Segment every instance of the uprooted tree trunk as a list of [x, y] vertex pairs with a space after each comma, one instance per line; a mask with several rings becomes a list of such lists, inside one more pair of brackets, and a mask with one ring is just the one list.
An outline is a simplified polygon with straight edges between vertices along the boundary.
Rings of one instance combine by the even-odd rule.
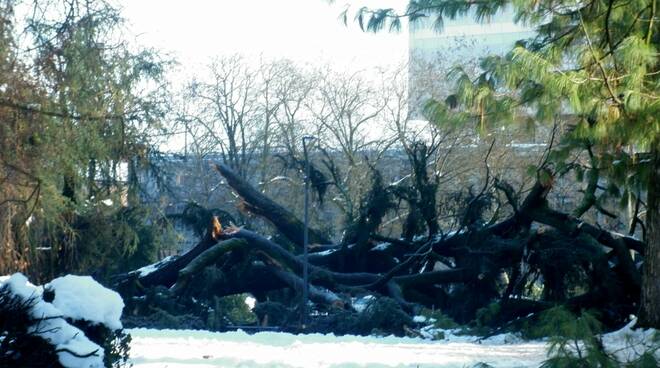
[[[395, 300], [400, 309], [410, 314], [418, 312], [421, 307], [438, 308], [461, 323], [473, 320], [478, 310], [492, 303], [499, 303], [498, 315], [488, 321], [492, 324], [503, 325], [517, 318], [560, 304], [576, 309], [595, 308], [603, 312], [605, 322], [613, 326], [634, 312], [639, 299], [640, 275], [629, 252], [644, 253], [644, 244], [636, 239], [609, 232], [548, 207], [545, 199], [553, 185], [547, 180], [538, 180], [521, 203], [515, 203], [513, 195], [507, 195], [514, 210], [511, 217], [489, 226], [465, 228], [448, 236], [418, 237], [416, 241], [393, 239], [376, 247], [370, 246], [374, 240], [387, 239], [377, 234], [378, 224], [359, 229], [367, 232], [342, 245], [327, 245], [323, 253], [311, 253], [309, 259], [310, 298], [317, 308], [331, 314], [354, 310], [353, 297], [367, 294], [385, 296]], [[199, 244], [182, 256], [155, 265], [150, 272], [135, 272], [121, 279], [123, 285], [134, 283], [144, 289], [156, 286], [165, 286], [177, 297], [186, 297], [202, 272], [212, 266], [218, 273], [210, 291], [215, 297], [250, 292], [261, 302], [267, 300], [270, 293], [288, 289], [299, 295], [303, 286], [302, 272], [305, 259], [256, 232], [234, 227], [222, 228], [214, 224]], [[259, 192], [224, 165], [218, 165], [218, 169], [245, 203], [248, 210], [269, 220], [277, 230], [293, 242], [301, 244], [303, 225], [293, 214]], [[585, 290], [580, 294], [568, 294], [568, 276]], [[312, 242], [328, 244], [328, 240], [312, 230]], [[542, 286], [542, 294], [530, 298], [530, 288]], [[344, 263], [347, 259], [354, 265], [347, 273]], [[299, 305], [298, 298], [291, 305]]]
[[[228, 183], [238, 194], [242, 198], [247, 209], [254, 214], [265, 218], [271, 222], [285, 237], [298, 246], [303, 246], [303, 232], [304, 224], [288, 210], [262, 194], [239, 176], [232, 171], [230, 167], [221, 163], [216, 165], [216, 169], [224, 176]], [[332, 243], [318, 231], [314, 229], [309, 229], [309, 241], [313, 244], [328, 244]]]

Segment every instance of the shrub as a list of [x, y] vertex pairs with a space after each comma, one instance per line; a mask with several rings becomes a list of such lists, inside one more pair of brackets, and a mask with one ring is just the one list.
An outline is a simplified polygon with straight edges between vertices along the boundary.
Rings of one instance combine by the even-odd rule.
[[31, 367], [122, 367], [127, 365], [130, 336], [123, 332], [119, 319], [123, 305], [117, 294], [104, 288], [89, 277], [67, 276], [55, 280], [42, 289], [30, 284], [23, 274], [17, 274], [0, 279], [0, 366]]
[[455, 329], [460, 326], [450, 317], [445, 314], [439, 309], [433, 310], [424, 308], [420, 314], [428, 319], [428, 321], [432, 323], [435, 328], [442, 329]]
[[496, 322], [498, 317], [501, 310], [501, 306], [497, 303], [490, 303], [487, 307], [481, 308], [476, 312], [476, 316], [475, 320], [477, 327], [487, 327], [492, 325]]
[[548, 359], [540, 366], [544, 368], [589, 368], [593, 367], [604, 368], [615, 368], [624, 367], [635, 368], [656, 367], [660, 366], [656, 354], [660, 347], [660, 343], [655, 336], [645, 351], [634, 356], [623, 359], [618, 356], [616, 351], [609, 351], [605, 349], [601, 336], [602, 327], [593, 312], [583, 311], [578, 315], [572, 313], [564, 307], [560, 306], [545, 311], [541, 314], [538, 324], [528, 330], [528, 335], [534, 337], [548, 336], [549, 340]]
[[365, 310], [359, 316], [359, 329], [365, 334], [372, 334], [379, 331], [382, 334], [393, 334], [399, 336], [405, 335], [404, 326], [412, 326], [413, 322], [409, 315], [403, 311], [396, 301], [387, 297], [381, 297], [370, 301]]
[[60, 366], [56, 355], [54, 346], [42, 338], [28, 331], [27, 327], [40, 322], [30, 317], [30, 311], [36, 303], [36, 298], [25, 299], [12, 293], [7, 285], [1, 285], [0, 290], [0, 367], [43, 367]]

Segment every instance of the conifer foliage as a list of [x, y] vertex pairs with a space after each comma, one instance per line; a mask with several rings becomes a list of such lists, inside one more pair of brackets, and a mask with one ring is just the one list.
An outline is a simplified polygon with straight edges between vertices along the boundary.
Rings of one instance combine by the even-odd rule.
[[81, 254], [76, 241], [84, 230], [75, 225], [87, 222], [84, 218], [104, 212], [112, 216], [122, 202], [126, 203], [135, 190], [135, 167], [146, 160], [151, 135], [162, 128], [164, 90], [161, 80], [164, 65], [154, 53], [129, 45], [122, 35], [122, 19], [117, 8], [107, 1], [86, 1], [38, 0], [30, 1], [0, 0], [0, 194], [0, 273], [32, 272], [68, 258], [77, 261], [76, 254]]

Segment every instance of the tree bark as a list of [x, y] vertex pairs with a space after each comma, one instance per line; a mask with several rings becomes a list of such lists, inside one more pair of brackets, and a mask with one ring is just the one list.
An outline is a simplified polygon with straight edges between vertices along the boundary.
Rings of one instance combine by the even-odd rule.
[[660, 151], [656, 149], [652, 155], [651, 171], [649, 175], [647, 202], [647, 213], [646, 217], [647, 225], [647, 231], [646, 248], [643, 268], [643, 272], [640, 313], [639, 316], [639, 326], [646, 327], [660, 328], [660, 212]]
[[179, 270], [176, 282], [172, 287], [172, 291], [179, 294], [185, 289], [190, 279], [194, 274], [202, 271], [206, 267], [214, 263], [218, 257], [236, 248], [246, 246], [247, 242], [241, 239], [230, 239], [221, 242], [204, 251], [186, 265], [183, 269]]
[[[333, 292], [327, 289], [323, 289], [309, 283], [309, 296], [310, 300], [316, 303], [329, 305], [340, 308], [344, 307], [345, 302]], [[273, 275], [284, 283], [290, 286], [294, 290], [301, 292], [304, 286], [304, 280], [293, 273], [285, 271], [276, 267], [271, 267], [270, 269]]]
[[[143, 276], [137, 275], [139, 283], [145, 287], [160, 285], [170, 287], [176, 282], [179, 275], [179, 271], [198, 257], [198, 256], [217, 243], [216, 239], [209, 235], [207, 235], [194, 247], [184, 254], [166, 263], [161, 267], [154, 271]], [[125, 280], [120, 280], [119, 283], [123, 282]]]
[[[258, 191], [235, 173], [226, 164], [217, 164], [216, 169], [224, 176], [228, 183], [241, 197], [246, 203], [249, 211], [270, 221], [277, 229], [281, 233], [298, 246], [303, 246], [303, 234], [304, 224], [292, 213]], [[316, 229], [309, 229], [309, 240], [310, 244], [328, 244], [332, 242], [322, 235]]]
[[633, 262], [629, 249], [642, 249], [644, 244], [632, 238], [618, 235], [601, 229], [595, 226], [582, 221], [572, 216], [547, 208], [540, 208], [532, 211], [531, 216], [536, 221], [553, 227], [568, 235], [575, 236], [581, 232], [591, 236], [601, 244], [613, 249], [618, 259], [622, 266], [622, 276], [628, 285], [636, 289], [635, 292], [638, 293], [641, 285], [641, 277]]

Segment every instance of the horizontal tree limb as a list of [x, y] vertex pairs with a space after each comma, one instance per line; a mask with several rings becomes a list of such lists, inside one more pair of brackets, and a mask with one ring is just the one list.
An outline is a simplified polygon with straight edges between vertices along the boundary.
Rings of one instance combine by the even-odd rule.
[[206, 267], [212, 264], [222, 255], [237, 248], [247, 246], [247, 242], [242, 239], [227, 239], [229, 240], [222, 241], [214, 245], [200, 254], [178, 272], [178, 276], [176, 281], [171, 290], [177, 294], [180, 294], [187, 285], [192, 275], [203, 270]]

